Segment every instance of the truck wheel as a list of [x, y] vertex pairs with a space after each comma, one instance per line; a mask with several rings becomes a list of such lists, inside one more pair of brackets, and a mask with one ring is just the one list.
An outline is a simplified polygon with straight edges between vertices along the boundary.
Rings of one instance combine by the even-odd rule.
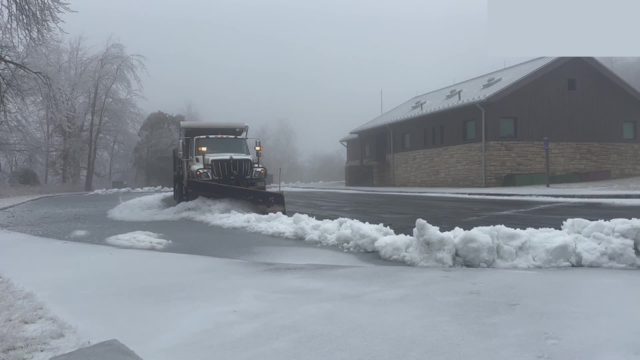
[[181, 183], [177, 182], [174, 185], [174, 199], [178, 204], [184, 201], [183, 186]]

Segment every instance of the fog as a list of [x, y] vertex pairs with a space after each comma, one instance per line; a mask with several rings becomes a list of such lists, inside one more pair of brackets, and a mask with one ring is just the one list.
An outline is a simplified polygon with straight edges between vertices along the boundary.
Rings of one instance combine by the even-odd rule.
[[389, 109], [416, 95], [523, 61], [528, 58], [499, 58], [487, 56], [487, 32], [486, 1], [460, 0], [454, 2], [415, 0], [391, 1], [349, 1], [331, 0], [314, 2], [289, 0], [257, 1], [231, 1], [187, 0], [176, 2], [152, 0], [73, 0], [69, 3], [75, 13], [65, 14], [63, 27], [69, 36], [85, 35], [94, 46], [100, 46], [111, 34], [127, 46], [127, 51], [147, 56], [148, 76], [143, 75], [144, 95], [147, 99], [139, 105], [148, 113], [158, 110], [170, 113], [184, 113], [185, 103], [191, 102], [204, 121], [243, 121], [255, 129], [270, 121], [288, 118], [300, 138], [299, 145], [307, 152], [341, 150], [338, 140], [350, 131], [380, 114], [380, 92], [382, 88], [384, 109]]

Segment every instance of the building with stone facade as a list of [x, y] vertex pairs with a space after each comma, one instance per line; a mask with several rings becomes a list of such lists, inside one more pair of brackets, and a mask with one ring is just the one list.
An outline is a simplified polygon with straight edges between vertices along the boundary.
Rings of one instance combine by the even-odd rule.
[[575, 178], [620, 177], [640, 174], [640, 146], [637, 123], [640, 119], [640, 93], [594, 58], [538, 58], [413, 98], [352, 131], [341, 141], [347, 148], [346, 181], [348, 186], [456, 186], [463, 187], [512, 185], [514, 177], [541, 174], [545, 169], [543, 138], [549, 138], [551, 176], [559, 179], [567, 175]]

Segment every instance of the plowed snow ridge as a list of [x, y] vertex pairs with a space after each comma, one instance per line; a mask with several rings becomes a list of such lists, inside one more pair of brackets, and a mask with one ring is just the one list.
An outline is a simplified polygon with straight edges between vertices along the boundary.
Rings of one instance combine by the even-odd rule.
[[474, 228], [470, 230], [456, 229], [444, 232], [421, 219], [417, 220], [412, 236], [398, 235], [391, 229], [380, 224], [375, 225], [351, 219], [321, 220], [302, 214], [287, 216], [280, 214], [261, 215], [250, 213], [244, 205], [228, 201], [217, 201], [200, 198], [194, 201], [171, 206], [166, 201], [172, 194], [155, 194], [130, 200], [119, 205], [107, 213], [111, 219], [126, 221], [155, 221], [188, 219], [226, 228], [242, 229], [250, 232], [293, 239], [326, 246], [338, 246], [346, 251], [377, 251], [383, 259], [402, 262], [416, 266], [445, 267], [455, 266], [511, 268], [564, 267], [576, 266], [621, 268], [638, 267], [640, 263], [637, 255], [640, 250], [640, 219], [616, 219], [609, 221], [591, 221], [583, 219], [567, 219], [560, 230], [544, 228], [520, 230], [500, 225]]

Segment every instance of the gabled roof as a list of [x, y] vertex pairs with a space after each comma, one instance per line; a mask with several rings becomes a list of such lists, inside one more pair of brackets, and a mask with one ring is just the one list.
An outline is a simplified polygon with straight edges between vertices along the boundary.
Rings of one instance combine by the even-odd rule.
[[[417, 96], [350, 132], [352, 134], [365, 130], [379, 127], [427, 114], [456, 108], [483, 101], [527, 76], [548, 65], [558, 58], [550, 58], [538, 58], [509, 67], [440, 89]], [[493, 77], [493, 81], [490, 86], [488, 80]]]
[[357, 139], [358, 137], [358, 135], [356, 134], [350, 134], [346, 136], [339, 140], [339, 142], [344, 142]]

